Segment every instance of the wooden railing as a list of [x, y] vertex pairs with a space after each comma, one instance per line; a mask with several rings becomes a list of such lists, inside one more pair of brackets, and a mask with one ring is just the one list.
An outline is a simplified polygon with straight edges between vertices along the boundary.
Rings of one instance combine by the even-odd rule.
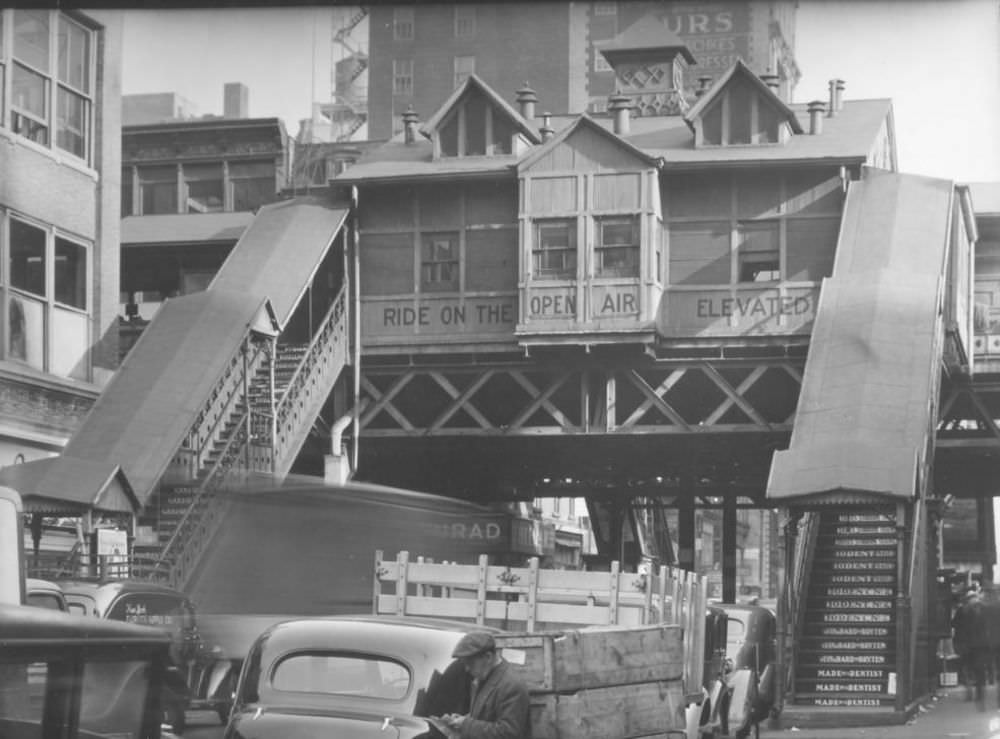
[[334, 299], [318, 330], [314, 335], [304, 356], [293, 374], [277, 408], [273, 453], [274, 475], [280, 478], [286, 475], [318, 412], [327, 399], [337, 377], [349, 359], [348, 346], [348, 327], [346, 319], [347, 293], [345, 285]]
[[684, 635], [683, 684], [692, 691], [703, 683], [707, 595], [707, 578], [694, 573], [662, 565], [650, 574], [623, 572], [614, 561], [609, 572], [540, 569], [538, 558], [530, 558], [528, 567], [489, 566], [487, 555], [481, 555], [477, 564], [441, 564], [418, 559], [412, 562], [407, 551], [399, 552], [395, 559], [384, 559], [381, 550], [375, 555], [373, 613], [447, 618], [527, 632], [581, 625], [605, 625], [636, 626], [658, 624], [681, 625]]

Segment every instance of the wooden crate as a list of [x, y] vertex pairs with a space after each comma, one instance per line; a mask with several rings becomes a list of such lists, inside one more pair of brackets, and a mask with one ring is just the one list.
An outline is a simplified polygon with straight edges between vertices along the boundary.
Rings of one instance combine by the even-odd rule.
[[583, 689], [681, 679], [683, 666], [682, 630], [679, 626], [653, 625], [633, 628], [607, 627], [527, 634], [502, 634], [495, 637], [505, 657], [527, 683], [531, 692], [574, 692]]
[[532, 739], [630, 739], [652, 735], [661, 736], [672, 730], [682, 730], [684, 726], [684, 697], [680, 679], [584, 690], [569, 695], [548, 693], [532, 695], [531, 712]]

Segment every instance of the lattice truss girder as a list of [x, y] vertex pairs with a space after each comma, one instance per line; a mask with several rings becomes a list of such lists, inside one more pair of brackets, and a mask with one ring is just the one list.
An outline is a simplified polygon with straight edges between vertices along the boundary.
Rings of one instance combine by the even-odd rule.
[[974, 381], [969, 384], [945, 384], [942, 389], [937, 434], [937, 447], [977, 447], [1000, 448], [1000, 382], [994, 380]]
[[576, 434], [680, 434], [749, 432], [786, 432], [790, 430], [802, 380], [802, 365], [788, 361], [754, 362], [700, 361], [590, 367], [532, 364], [456, 367], [367, 368], [363, 369], [361, 431], [364, 436], [406, 436]]

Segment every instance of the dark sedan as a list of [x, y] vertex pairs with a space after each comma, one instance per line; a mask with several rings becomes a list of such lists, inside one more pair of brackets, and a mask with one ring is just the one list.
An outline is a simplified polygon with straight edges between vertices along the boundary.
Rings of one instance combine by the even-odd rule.
[[279, 623], [266, 630], [251, 647], [238, 682], [236, 700], [225, 735], [226, 739], [310, 739], [317, 736], [389, 737], [405, 739], [438, 736], [422, 716], [468, 712], [469, 678], [459, 662], [451, 658], [452, 650], [465, 633], [484, 629], [475, 625], [425, 619], [378, 616], [343, 616], [300, 619]]

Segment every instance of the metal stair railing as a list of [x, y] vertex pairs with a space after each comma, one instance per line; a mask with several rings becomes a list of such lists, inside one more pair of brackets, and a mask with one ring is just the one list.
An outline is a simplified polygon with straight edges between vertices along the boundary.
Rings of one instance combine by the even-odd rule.
[[181, 588], [189, 577], [223, 518], [229, 504], [228, 496], [219, 496], [214, 493], [229, 480], [234, 468], [246, 475], [247, 420], [248, 410], [239, 421], [221, 453], [198, 488], [195, 495], [160, 554], [153, 572], [165, 572], [167, 581], [172, 587]]
[[315, 417], [328, 397], [333, 384], [342, 369], [349, 362], [348, 343], [348, 327], [345, 319], [347, 292], [345, 285], [338, 293], [312, 339], [305, 354], [289, 381], [276, 410], [274, 449], [274, 473], [276, 477], [285, 477], [294, 459], [294, 455], [304, 441]]
[[797, 646], [804, 628], [805, 606], [818, 536], [820, 517], [818, 513], [806, 511], [797, 525], [797, 533], [788, 569], [788, 578], [779, 603], [779, 621], [780, 633], [779, 656], [784, 666], [778, 676], [784, 681], [777, 699], [783, 702], [787, 696], [794, 695], [797, 657]]

